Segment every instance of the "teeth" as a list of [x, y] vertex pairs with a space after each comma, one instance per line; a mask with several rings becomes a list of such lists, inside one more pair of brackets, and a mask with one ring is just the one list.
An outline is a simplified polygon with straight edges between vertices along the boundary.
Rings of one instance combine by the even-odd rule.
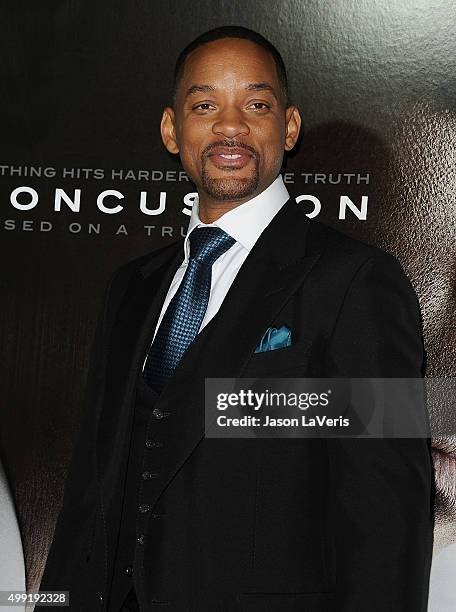
[[241, 157], [241, 155], [239, 154], [220, 154], [221, 157], [228, 159], [237, 159]]

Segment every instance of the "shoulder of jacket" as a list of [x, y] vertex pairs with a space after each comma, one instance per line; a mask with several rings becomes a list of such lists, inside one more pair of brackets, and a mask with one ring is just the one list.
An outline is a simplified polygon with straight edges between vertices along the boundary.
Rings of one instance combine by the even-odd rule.
[[176, 248], [176, 242], [171, 243], [144, 255], [137, 257], [121, 265], [121, 266], [114, 270], [111, 277], [112, 280], [118, 280], [128, 278], [140, 271], [142, 267], [152, 262], [156, 257], [160, 257], [168, 251]]
[[309, 228], [308, 235], [308, 251], [323, 252], [328, 258], [351, 267], [353, 266], [357, 267], [369, 261], [382, 265], [397, 267], [401, 267], [397, 258], [392, 254], [376, 246], [352, 237], [341, 231], [319, 221], [312, 221]]
[[140, 272], [143, 267], [152, 262], [156, 257], [160, 257], [168, 251], [176, 247], [176, 241], [151, 252], [128, 261], [115, 269], [109, 277], [107, 285], [106, 293], [113, 297], [124, 294], [133, 278], [135, 278]]

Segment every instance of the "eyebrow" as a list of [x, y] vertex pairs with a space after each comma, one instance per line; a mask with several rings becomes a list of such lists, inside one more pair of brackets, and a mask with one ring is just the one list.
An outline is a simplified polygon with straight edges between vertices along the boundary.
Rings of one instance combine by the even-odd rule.
[[248, 85], [246, 89], [252, 91], [270, 91], [274, 96], [277, 100], [277, 96], [273, 86], [268, 83], [264, 82], [259, 82], [261, 83], [252, 83]]
[[[193, 94], [202, 93], [207, 93], [216, 91], [216, 88], [214, 86], [207, 84], [193, 84], [186, 92], [185, 98]], [[264, 82], [260, 82], [258, 83], [251, 83], [247, 85], [246, 90], [251, 91], [270, 91], [277, 100], [277, 96], [273, 86], [268, 83]]]
[[216, 90], [216, 88], [210, 85], [198, 84], [194, 84], [188, 89], [186, 93], [186, 97], [193, 94], [199, 93], [203, 93], [212, 92]]

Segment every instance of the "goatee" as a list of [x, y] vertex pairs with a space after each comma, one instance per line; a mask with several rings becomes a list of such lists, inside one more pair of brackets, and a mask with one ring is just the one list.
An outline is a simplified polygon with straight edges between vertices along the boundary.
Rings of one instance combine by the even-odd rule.
[[203, 165], [202, 180], [202, 186], [204, 191], [212, 198], [219, 201], [232, 201], [247, 198], [257, 190], [259, 182], [259, 174], [256, 162], [254, 171], [250, 177], [242, 178], [231, 177], [215, 178], [211, 177]]
[[[202, 154], [202, 189], [212, 198], [219, 201], [233, 201], [247, 198], [257, 191], [259, 183], [259, 158], [255, 149], [251, 146], [226, 139], [226, 140], [212, 144], [206, 147]], [[238, 171], [228, 166], [223, 169], [226, 175], [222, 178], [213, 178], [207, 171], [206, 165], [208, 160], [208, 156], [213, 149], [221, 146], [242, 148], [246, 150], [251, 154], [254, 164], [250, 177], [238, 178], [233, 174]]]

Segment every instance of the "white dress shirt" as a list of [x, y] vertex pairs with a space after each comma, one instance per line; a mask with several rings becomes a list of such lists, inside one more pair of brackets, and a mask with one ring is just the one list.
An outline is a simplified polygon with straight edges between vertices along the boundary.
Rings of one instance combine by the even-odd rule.
[[199, 208], [198, 197], [194, 202], [187, 232], [184, 242], [184, 261], [176, 272], [166, 295], [154, 334], [154, 338], [168, 305], [175, 294], [184, 276], [189, 261], [190, 249], [189, 237], [194, 229], [198, 227], [219, 227], [237, 241], [223, 254], [216, 261], [212, 267], [212, 275], [210, 295], [206, 313], [200, 326], [199, 331], [212, 319], [219, 309], [240, 268], [263, 231], [290, 197], [280, 174], [271, 185], [258, 195], [224, 214], [213, 223], [205, 224], [199, 219]]

